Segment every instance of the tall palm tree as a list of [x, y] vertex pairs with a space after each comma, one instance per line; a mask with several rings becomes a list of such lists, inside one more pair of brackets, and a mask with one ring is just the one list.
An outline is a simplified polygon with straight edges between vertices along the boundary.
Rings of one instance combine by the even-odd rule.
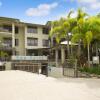
[[[98, 22], [97, 19], [93, 18], [95, 17], [90, 17], [86, 19], [83, 17], [81, 19], [81, 16], [77, 23], [77, 25], [73, 30], [74, 36], [73, 34], [72, 41], [77, 42], [79, 42], [81, 40], [85, 47], [87, 44], [88, 56], [88, 66], [90, 66], [90, 44], [94, 38], [97, 39], [98, 33], [100, 29], [99, 30], [100, 24], [99, 22], [100, 20]], [[84, 13], [83, 15], [85, 15]]]
[[[70, 25], [66, 19], [65, 18], [61, 18], [60, 20], [52, 22], [52, 28], [50, 33], [50, 37], [54, 36], [55, 37], [58, 44], [60, 44], [60, 43], [62, 39], [66, 39], [67, 38], [70, 26]], [[68, 53], [69, 54], [70, 54], [69, 49], [69, 45], [67, 49]]]
[[93, 35], [93, 41], [92, 41], [95, 46], [96, 50], [96, 56], [98, 56], [98, 52], [97, 47], [98, 49], [98, 45], [100, 42], [100, 17], [98, 16], [94, 16], [90, 18], [89, 19], [89, 20], [91, 24], [91, 28]]
[[70, 55], [70, 49], [69, 42], [70, 40], [69, 33], [71, 33], [72, 28], [75, 26], [76, 22], [77, 21], [73, 18], [71, 18], [71, 13], [72, 15], [73, 11], [70, 11], [67, 16], [66, 18], [61, 18], [60, 20], [52, 22], [52, 29], [50, 33], [50, 37], [55, 36], [56, 38], [57, 43], [60, 43], [62, 39], [65, 39], [67, 42], [67, 49], [68, 55], [67, 56], [69, 59]]

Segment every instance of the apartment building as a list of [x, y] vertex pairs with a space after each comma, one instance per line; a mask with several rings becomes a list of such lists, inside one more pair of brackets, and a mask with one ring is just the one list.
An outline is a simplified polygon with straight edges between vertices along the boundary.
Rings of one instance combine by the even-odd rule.
[[34, 24], [30, 23], [26, 23], [22, 22], [18, 19], [9, 18], [1, 17], [0, 18], [0, 49], [3, 51], [7, 52], [10, 56], [14, 55], [25, 56], [35, 56], [48, 55], [48, 51], [47, 48], [49, 48], [49, 35], [48, 37], [49, 32], [49, 28], [45, 25]]
[[[26, 70], [34, 72], [38, 72], [40, 68], [42, 71], [40, 72], [45, 73], [47, 72], [48, 60], [48, 56], [47, 58], [48, 54], [51, 59], [49, 59], [49, 63], [52, 64], [52, 61], [50, 60], [53, 60], [54, 65], [59, 66], [61, 65], [57, 65], [61, 62], [64, 62], [65, 58], [65, 47], [64, 49], [62, 45], [59, 49], [57, 48], [56, 50], [56, 41], [52, 41], [51, 39], [51, 43], [53, 47], [53, 48], [50, 49], [49, 36], [49, 31], [50, 29], [48, 23], [45, 25], [35, 24], [22, 22], [18, 19], [9, 18], [1, 17], [0, 18], [0, 54], [0, 61], [3, 59], [3, 61], [5, 60], [2, 56], [2, 55], [1, 51], [5, 52], [8, 54], [6, 58], [5, 56], [6, 60], [9, 60], [12, 62], [10, 64], [6, 62], [6, 68], [0, 68], [3, 69], [7, 69], [5, 70], [11, 69]], [[12, 58], [14, 59], [11, 59]]]

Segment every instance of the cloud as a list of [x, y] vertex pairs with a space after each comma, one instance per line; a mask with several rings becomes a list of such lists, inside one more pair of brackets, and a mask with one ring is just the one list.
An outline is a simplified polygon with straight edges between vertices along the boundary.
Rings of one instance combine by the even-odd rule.
[[26, 10], [26, 15], [29, 16], [45, 16], [49, 14], [51, 10], [57, 7], [58, 5], [58, 3], [54, 2], [56, 3], [48, 4], [41, 4], [39, 5], [35, 8], [30, 8]]
[[99, 0], [78, 0], [78, 2], [83, 3], [94, 3], [98, 1]]
[[91, 8], [96, 9], [100, 9], [100, 2], [96, 3], [92, 5], [91, 4]]
[[77, 0], [79, 4], [84, 5], [82, 6], [86, 6], [86, 8], [90, 8], [91, 9], [96, 10], [100, 9], [100, 0]]

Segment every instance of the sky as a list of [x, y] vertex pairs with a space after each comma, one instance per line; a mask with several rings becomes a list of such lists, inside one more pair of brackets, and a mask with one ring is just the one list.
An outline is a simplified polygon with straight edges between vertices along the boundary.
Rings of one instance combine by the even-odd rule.
[[30, 23], [42, 24], [46, 24], [47, 21], [50, 21], [59, 19], [61, 17], [66, 17], [69, 11], [72, 10], [75, 12], [72, 15], [72, 17], [75, 17], [77, 13], [78, 12], [76, 12], [78, 8], [82, 8], [85, 11], [91, 15], [95, 15], [100, 12], [100, 0], [0, 0], [0, 16], [4, 17], [8, 17], [20, 19], [22, 21]]

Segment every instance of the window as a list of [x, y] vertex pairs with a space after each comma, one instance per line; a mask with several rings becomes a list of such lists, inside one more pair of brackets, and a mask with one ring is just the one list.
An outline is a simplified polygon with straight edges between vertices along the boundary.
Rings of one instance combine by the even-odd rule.
[[49, 40], [47, 40], [43, 39], [43, 46], [48, 47], [49, 45]]
[[18, 46], [19, 44], [19, 40], [17, 39], [15, 39], [15, 46]]
[[15, 28], [15, 34], [18, 34], [19, 32], [19, 30], [17, 26]]
[[27, 31], [27, 33], [38, 33], [37, 28], [37, 27], [28, 26]]
[[38, 39], [36, 38], [27, 38], [27, 45], [30, 46], [37, 46], [38, 44]]
[[49, 29], [48, 28], [44, 28], [42, 29], [43, 33], [44, 34], [49, 34]]

